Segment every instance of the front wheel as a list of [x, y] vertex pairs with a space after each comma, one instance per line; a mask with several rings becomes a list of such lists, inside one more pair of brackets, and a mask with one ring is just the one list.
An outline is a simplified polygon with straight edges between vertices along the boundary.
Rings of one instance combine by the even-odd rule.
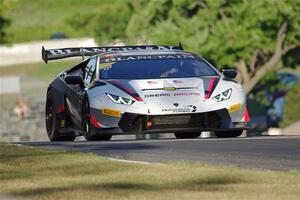
[[92, 135], [91, 132], [91, 124], [90, 115], [89, 102], [87, 96], [85, 96], [83, 103], [83, 120], [82, 118], [84, 132], [84, 136], [87, 141], [109, 141], [111, 139], [112, 135]]
[[232, 138], [240, 136], [243, 132], [243, 130], [238, 130], [236, 131], [216, 131], [214, 132], [217, 137], [220, 138]]
[[201, 134], [202, 133], [194, 132], [192, 133], [174, 133], [175, 137], [178, 139], [191, 139], [199, 137]]

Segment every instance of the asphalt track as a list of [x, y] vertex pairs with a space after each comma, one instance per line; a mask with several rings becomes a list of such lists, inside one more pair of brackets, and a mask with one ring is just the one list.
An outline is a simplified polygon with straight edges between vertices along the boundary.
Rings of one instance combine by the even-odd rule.
[[245, 168], [258, 168], [278, 170], [300, 170], [300, 136], [266, 136], [262, 137], [239, 138], [227, 139], [219, 139], [215, 138], [201, 139], [189, 139], [185, 140], [171, 139], [149, 140], [117, 140], [105, 142], [88, 142], [84, 141], [70, 142], [24, 142], [19, 144], [30, 146], [57, 149], [70, 150], [93, 153], [101, 156], [124, 160], [148, 162], [163, 163], [173, 161], [199, 162], [216, 165], [233, 165]]

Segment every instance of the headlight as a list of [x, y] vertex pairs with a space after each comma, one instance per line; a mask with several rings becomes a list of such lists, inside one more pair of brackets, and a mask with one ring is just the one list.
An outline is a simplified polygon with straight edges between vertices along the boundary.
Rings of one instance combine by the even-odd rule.
[[229, 99], [232, 93], [232, 89], [231, 88], [227, 90], [226, 90], [223, 92], [213, 97], [214, 100], [218, 102], [222, 102], [221, 101]]
[[136, 101], [122, 97], [115, 95], [106, 93], [107, 96], [114, 102], [120, 104], [129, 105], [131, 105]]

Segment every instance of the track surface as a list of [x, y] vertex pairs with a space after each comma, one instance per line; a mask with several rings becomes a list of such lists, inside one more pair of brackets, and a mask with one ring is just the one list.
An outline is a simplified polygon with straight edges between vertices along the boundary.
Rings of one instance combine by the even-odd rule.
[[183, 161], [192, 162], [199, 162], [220, 165], [233, 165], [240, 166], [244, 168], [259, 168], [281, 170], [288, 170], [293, 169], [300, 170], [300, 137], [272, 137], [267, 137], [238, 138], [230, 139], [192, 139], [184, 140], [172, 139], [150, 140], [137, 141], [135, 140], [124, 140], [104, 142], [25, 142], [19, 144], [30, 146], [77, 151], [94, 153], [101, 156], [134, 161], [155, 162]]

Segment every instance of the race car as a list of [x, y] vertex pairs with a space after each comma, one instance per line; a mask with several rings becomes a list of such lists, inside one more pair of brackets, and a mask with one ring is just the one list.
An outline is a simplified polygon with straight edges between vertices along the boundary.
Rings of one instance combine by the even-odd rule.
[[217, 137], [239, 137], [247, 126], [249, 118], [246, 106], [244, 93], [240, 84], [234, 80], [238, 73], [231, 68], [220, 72], [211, 64], [203, 58], [192, 53], [184, 51], [181, 45], [175, 46], [166, 46], [146, 45], [144, 46], [125, 46], [48, 49], [42, 48], [42, 57], [45, 62], [58, 59], [79, 56], [83, 58], [82, 62], [60, 73], [50, 84], [47, 90], [46, 101], [46, 129], [50, 141], [72, 141], [78, 136], [83, 135], [88, 141], [99, 140], [110, 140], [112, 135], [131, 134], [174, 133], [177, 138], [196, 138], [204, 131], [213, 131]]

